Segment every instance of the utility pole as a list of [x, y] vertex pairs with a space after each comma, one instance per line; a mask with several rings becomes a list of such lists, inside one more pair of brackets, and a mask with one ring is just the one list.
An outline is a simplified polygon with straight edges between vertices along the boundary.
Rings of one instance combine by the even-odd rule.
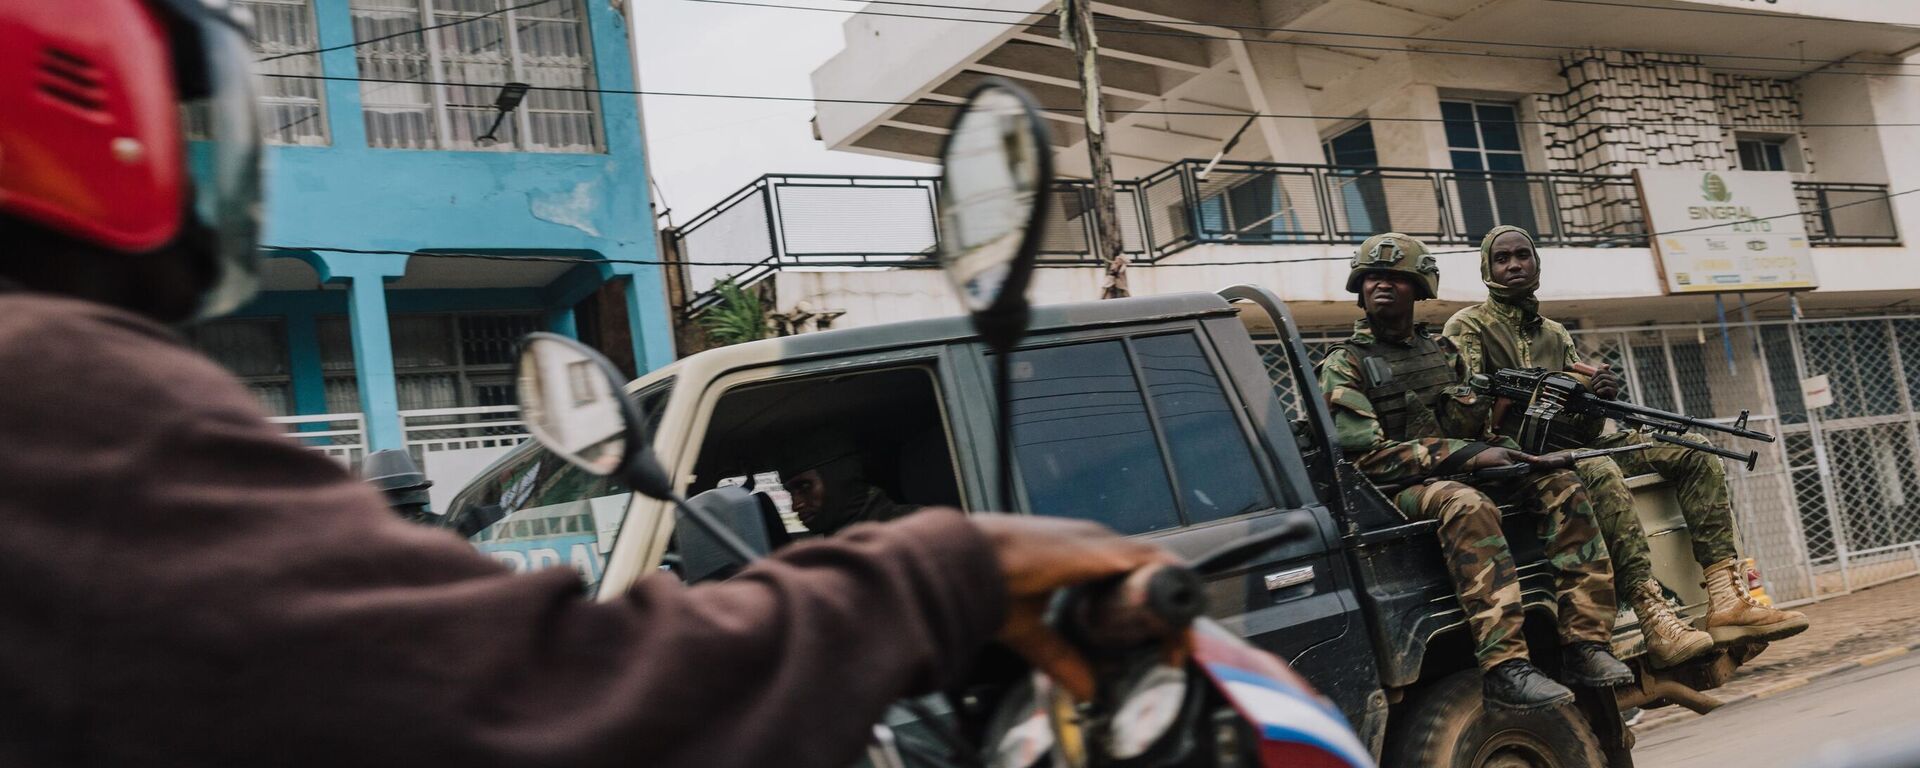
[[1127, 275], [1128, 260], [1123, 250], [1117, 215], [1117, 202], [1111, 159], [1105, 140], [1106, 117], [1097, 60], [1098, 42], [1094, 31], [1091, 0], [1060, 0], [1059, 22], [1062, 38], [1073, 50], [1077, 57], [1087, 146], [1095, 193], [1094, 210], [1097, 225], [1091, 245], [1094, 255], [1105, 265], [1106, 275], [1101, 298], [1124, 298], [1130, 296]]

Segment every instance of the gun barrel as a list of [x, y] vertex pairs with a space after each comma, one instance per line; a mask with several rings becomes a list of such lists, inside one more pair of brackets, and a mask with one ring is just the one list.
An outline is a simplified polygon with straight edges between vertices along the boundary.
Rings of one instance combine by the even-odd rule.
[[[1748, 439], [1771, 443], [1777, 439], [1773, 435], [1741, 427], [1732, 426], [1627, 402], [1603, 400], [1588, 393], [1583, 399], [1594, 408], [1611, 416], [1625, 416], [1623, 420], [1634, 421], [1659, 429], [1678, 431], [1689, 429], [1709, 430]], [[1730, 456], [1744, 460], [1744, 456]]]
[[1751, 451], [1744, 453], [1719, 447], [1703, 441], [1689, 440], [1671, 435], [1658, 433], [1649, 435], [1657, 441], [1717, 455], [1742, 463], [1748, 471], [1752, 471], [1757, 463], [1758, 455], [1756, 451]]

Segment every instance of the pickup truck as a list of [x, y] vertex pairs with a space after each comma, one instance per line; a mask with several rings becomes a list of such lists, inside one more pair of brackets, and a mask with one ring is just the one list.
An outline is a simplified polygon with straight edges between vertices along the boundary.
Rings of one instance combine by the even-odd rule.
[[[1318, 534], [1277, 545], [1236, 570], [1208, 578], [1210, 616], [1287, 662], [1336, 703], [1383, 765], [1630, 765], [1632, 736], [1620, 719], [1620, 708], [1678, 703], [1703, 711], [1717, 703], [1699, 692], [1723, 684], [1759, 647], [1719, 651], [1679, 668], [1655, 671], [1643, 657], [1637, 625], [1624, 611], [1616, 632], [1616, 652], [1640, 673], [1639, 683], [1612, 693], [1580, 689], [1578, 705], [1527, 715], [1484, 710], [1463, 616], [1428, 521], [1407, 521], [1340, 453], [1298, 329], [1284, 304], [1264, 288], [1238, 286], [1221, 291], [1035, 307], [1029, 334], [1009, 357], [1015, 498], [1001, 498], [990, 352], [961, 317], [820, 332], [724, 347], [693, 355], [634, 381], [627, 389], [656, 428], [654, 450], [685, 494], [765, 477], [808, 446], [839, 445], [858, 454], [865, 480], [897, 503], [1085, 517], [1191, 557], [1293, 520], [1309, 520]], [[474, 544], [515, 565], [560, 564], [576, 567], [604, 600], [620, 595], [636, 578], [675, 566], [673, 507], [585, 474], [531, 442], [503, 458], [460, 493], [446, 513], [453, 521], [478, 513], [495, 522], [473, 535]], [[1683, 525], [1664, 483], [1656, 477], [1634, 479], [1661, 582], [1679, 587], [1689, 618], [1705, 604]], [[1513, 511], [1508, 527], [1521, 574], [1533, 647], [1551, 650], [1554, 602], [1533, 519]], [[1284, 361], [1263, 353], [1254, 338], [1276, 339]], [[1557, 653], [1535, 660], [1551, 672]]]

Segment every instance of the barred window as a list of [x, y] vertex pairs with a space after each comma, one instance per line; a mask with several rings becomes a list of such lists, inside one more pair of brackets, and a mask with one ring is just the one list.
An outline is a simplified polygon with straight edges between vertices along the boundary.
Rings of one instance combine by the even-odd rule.
[[[259, 69], [264, 74], [321, 75], [320, 56], [311, 53], [280, 58], [273, 57], [291, 53], [311, 51], [318, 47], [312, 0], [239, 0], [237, 5], [252, 13], [255, 23], [252, 41], [254, 50], [260, 60]], [[327, 145], [329, 141], [322, 80], [264, 76], [260, 79], [263, 131], [269, 143], [301, 145]]]
[[[356, 40], [364, 41], [435, 26], [439, 28], [367, 43], [356, 49], [362, 77], [385, 82], [362, 82], [363, 107], [369, 144], [386, 148], [595, 152], [602, 150], [596, 94], [547, 88], [594, 88], [595, 80], [585, 12], [581, 0], [557, 0], [501, 12], [516, 0], [351, 0]], [[524, 82], [536, 87], [494, 133], [498, 143], [482, 147], [474, 140], [488, 133], [498, 113], [493, 103], [506, 82]], [[476, 85], [428, 85], [438, 82]]]

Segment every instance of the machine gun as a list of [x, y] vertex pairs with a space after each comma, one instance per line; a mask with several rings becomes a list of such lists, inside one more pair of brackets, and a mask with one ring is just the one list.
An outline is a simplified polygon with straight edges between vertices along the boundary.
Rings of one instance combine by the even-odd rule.
[[[1532, 369], [1500, 369], [1491, 377], [1476, 373], [1469, 382], [1477, 393], [1502, 399], [1524, 406], [1522, 422], [1516, 441], [1529, 453], [1545, 452], [1557, 419], [1565, 414], [1609, 419], [1647, 432], [1654, 440], [1731, 459], [1742, 463], [1751, 471], [1759, 458], [1756, 451], [1740, 452], [1680, 436], [1691, 430], [1707, 430], [1765, 442], [1774, 442], [1774, 436], [1747, 428], [1748, 414], [1745, 410], [1729, 425], [1622, 401], [1604, 399], [1592, 393], [1582, 380], [1569, 373]], [[1590, 368], [1579, 372], [1588, 375], [1598, 370]]]

